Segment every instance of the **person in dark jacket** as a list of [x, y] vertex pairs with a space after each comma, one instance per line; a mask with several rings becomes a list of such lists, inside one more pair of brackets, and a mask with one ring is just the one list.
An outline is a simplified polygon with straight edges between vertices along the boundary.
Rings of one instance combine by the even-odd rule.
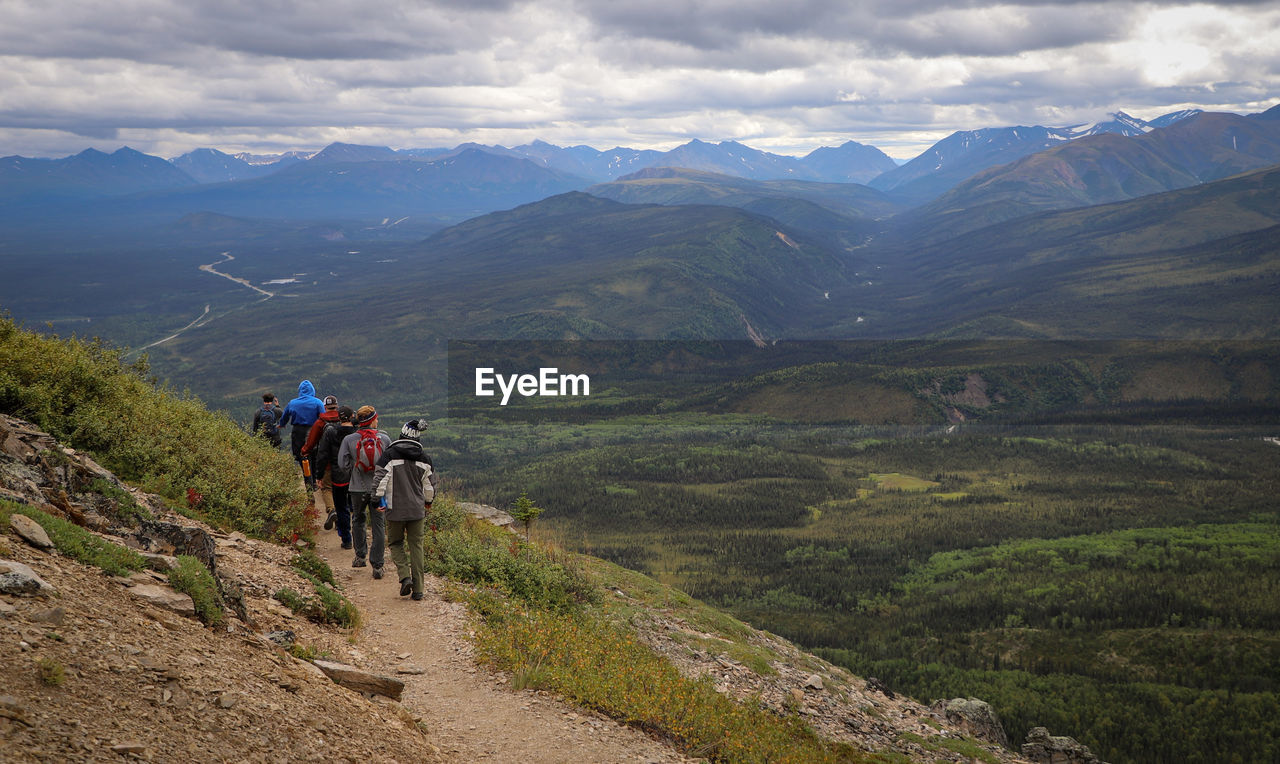
[[292, 424], [291, 443], [293, 456], [300, 466], [303, 460], [302, 449], [311, 427], [324, 410], [323, 402], [314, 395], [315, 389], [310, 380], [304, 380], [299, 384], [298, 396], [287, 404], [276, 426], [283, 428], [286, 424]]
[[331, 485], [333, 507], [336, 515], [334, 521], [341, 540], [343, 549], [352, 549], [352, 543], [348, 497], [348, 487], [350, 480], [350, 469], [342, 467], [340, 456], [341, 446], [346, 437], [356, 432], [356, 428], [352, 423], [354, 413], [350, 407], [342, 406], [337, 409], [338, 421], [325, 426], [316, 447], [315, 460], [317, 467], [316, 477], [323, 483], [327, 482]]
[[281, 415], [274, 395], [269, 392], [263, 394], [261, 407], [255, 411], [251, 432], [255, 435], [261, 434], [274, 448], [279, 448], [282, 442], [277, 423]]
[[418, 440], [421, 428], [426, 426], [426, 419], [414, 419], [403, 425], [400, 439], [391, 443], [383, 452], [374, 475], [374, 495], [380, 498], [386, 514], [387, 544], [399, 578], [401, 596], [412, 594], [412, 600], [424, 599], [424, 529], [426, 513], [434, 498], [436, 478], [431, 460], [423, 451]]
[[[342, 441], [338, 463], [351, 474], [348, 495], [351, 507], [351, 529], [354, 547], [353, 567], [365, 567], [367, 563], [372, 565], [372, 578], [383, 579], [385, 540], [385, 517], [372, 493], [375, 486], [373, 481], [378, 459], [391, 443], [390, 438], [378, 429], [378, 415], [373, 406], [365, 405], [356, 410], [355, 424], [358, 429]], [[371, 531], [366, 533], [366, 521]], [[365, 449], [365, 438], [370, 439]]]

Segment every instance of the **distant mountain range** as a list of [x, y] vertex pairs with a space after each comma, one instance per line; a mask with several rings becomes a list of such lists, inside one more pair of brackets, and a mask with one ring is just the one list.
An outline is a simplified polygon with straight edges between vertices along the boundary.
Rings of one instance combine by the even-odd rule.
[[[952, 191], [966, 196], [968, 209], [983, 205], [977, 186], [995, 202], [1017, 172], [1043, 173], [1011, 163], [1034, 156], [1037, 163], [1061, 156], [1114, 155], [1130, 176], [1127, 192], [1108, 190], [1104, 181], [1094, 179], [1068, 193], [1045, 190], [1054, 201], [1029, 201], [1032, 208], [1117, 200], [1248, 170], [1272, 161], [1274, 114], [1247, 117], [1180, 110], [1147, 122], [1119, 112], [1100, 123], [1057, 128], [1039, 126], [993, 128], [955, 133], [901, 167], [878, 149], [851, 141], [798, 157], [770, 154], [733, 141], [714, 143], [695, 140], [665, 152], [617, 147], [602, 152], [587, 146], [560, 147], [541, 141], [511, 148], [466, 143], [453, 149], [435, 148], [394, 150], [387, 147], [334, 143], [313, 154], [294, 152], [278, 156], [232, 155], [206, 147], [167, 161], [124, 148], [109, 155], [92, 149], [61, 159], [32, 159], [14, 156], [0, 159], [0, 199], [24, 209], [90, 199], [136, 199], [137, 203], [116, 208], [127, 214], [147, 205], [166, 214], [204, 212], [276, 218], [382, 218], [411, 215], [447, 223], [570, 190], [583, 190], [595, 182], [610, 182], [652, 168], [678, 168], [756, 181], [796, 181], [869, 185], [898, 207], [926, 204]], [[1155, 155], [1145, 158], [1125, 141], [1136, 141]], [[1211, 133], [1235, 136], [1230, 151]], [[1079, 144], [1090, 148], [1063, 154], [1061, 149]], [[1028, 201], [1021, 198], [1010, 210], [1021, 212]], [[1185, 124], [1198, 124], [1197, 130], [1174, 130]], [[1000, 176], [983, 174], [1003, 166]]]

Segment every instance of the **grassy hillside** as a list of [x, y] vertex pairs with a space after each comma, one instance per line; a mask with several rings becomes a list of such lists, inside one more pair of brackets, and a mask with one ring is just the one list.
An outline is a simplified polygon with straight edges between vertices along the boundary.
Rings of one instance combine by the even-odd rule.
[[85, 451], [122, 478], [141, 485], [215, 525], [271, 538], [285, 538], [304, 530], [303, 509], [306, 499], [289, 456], [250, 436], [224, 415], [208, 411], [200, 401], [164, 388], [151, 377], [145, 361], [123, 365], [119, 351], [101, 344], [38, 335], [21, 329], [5, 317], [0, 328], [0, 411], [31, 421], [66, 444]]

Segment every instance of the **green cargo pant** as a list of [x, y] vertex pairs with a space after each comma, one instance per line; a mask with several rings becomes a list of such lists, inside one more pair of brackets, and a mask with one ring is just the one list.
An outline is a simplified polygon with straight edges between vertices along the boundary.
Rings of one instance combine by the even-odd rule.
[[[424, 540], [425, 518], [411, 521], [386, 521], [387, 548], [397, 571], [397, 579], [402, 581], [406, 578], [412, 578], [412, 593], [421, 594], [424, 590]], [[408, 545], [408, 554], [405, 549], [406, 541]]]

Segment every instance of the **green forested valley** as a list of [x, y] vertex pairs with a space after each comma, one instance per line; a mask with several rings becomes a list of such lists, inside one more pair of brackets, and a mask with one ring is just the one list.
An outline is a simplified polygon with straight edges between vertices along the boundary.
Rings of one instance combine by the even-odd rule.
[[1035, 725], [1073, 736], [1109, 761], [1270, 761], [1279, 755], [1280, 719], [1280, 447], [1255, 427], [1088, 425], [986, 425], [963, 428], [795, 426], [744, 416], [682, 420], [674, 417], [562, 425], [459, 425], [434, 432], [436, 448], [468, 495], [502, 505], [524, 489], [548, 509], [534, 532], [653, 575], [902, 692], [923, 699], [979, 696], [995, 705], [1015, 742]]

